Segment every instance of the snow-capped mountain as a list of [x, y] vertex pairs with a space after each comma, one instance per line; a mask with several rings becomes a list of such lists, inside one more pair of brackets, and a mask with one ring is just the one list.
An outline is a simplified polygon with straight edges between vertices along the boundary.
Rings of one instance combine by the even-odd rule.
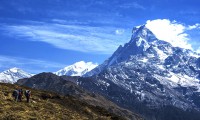
[[177, 47], [173, 47], [170, 43], [157, 39], [153, 33], [144, 25], [137, 28], [134, 28], [131, 40], [123, 46], [119, 46], [119, 47], [110, 58], [100, 65], [86, 74], [86, 76], [93, 76], [91, 81], [83, 79], [78, 80], [78, 84], [89, 90], [102, 94], [117, 103], [121, 105], [129, 108], [135, 110], [134, 107], [142, 104], [151, 108], [157, 108], [168, 105], [183, 109], [183, 110], [192, 109], [200, 110], [200, 55], [190, 50]]
[[65, 69], [62, 69], [54, 73], [55, 74], [59, 76], [65, 75], [70, 76], [81, 76], [86, 73], [90, 71], [96, 67], [97, 67], [97, 64], [93, 64], [92, 62], [88, 62], [80, 61], [81, 62], [77, 62], [64, 68]]
[[118, 48], [111, 57], [102, 64], [97, 67], [84, 75], [86, 76], [92, 76], [92, 75], [100, 73], [103, 70], [111, 66], [126, 60], [129, 59], [130, 56], [140, 54], [148, 49], [152, 43], [158, 41], [158, 39], [154, 36], [152, 32], [145, 27], [145, 25], [142, 26], [138, 28], [138, 27], [133, 28], [133, 34], [130, 42], [125, 44], [123, 48], [121, 45]]
[[17, 80], [24, 78], [28, 78], [32, 76], [33, 76], [33, 75], [22, 70], [18, 68], [14, 67], [15, 68], [12, 68], [8, 70], [4, 71], [0, 73], [0, 82], [5, 83], [12, 83], [12, 84], [16, 82], [17, 82]]

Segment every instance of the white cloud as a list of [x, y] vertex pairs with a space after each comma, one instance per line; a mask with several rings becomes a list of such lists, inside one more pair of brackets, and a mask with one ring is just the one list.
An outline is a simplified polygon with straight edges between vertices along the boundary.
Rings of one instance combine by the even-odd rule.
[[116, 35], [122, 35], [124, 33], [124, 29], [116, 29], [115, 32]]
[[200, 53], [200, 48], [199, 46], [196, 50], [197, 53]]
[[[122, 44], [129, 39], [129, 35], [127, 34], [122, 34], [124, 33], [124, 29], [118, 28], [116, 31], [116, 28], [112, 27], [92, 27], [80, 25], [73, 25], [53, 24], [44, 24], [40, 25], [27, 25], [7, 26], [2, 27], [13, 36], [19, 37], [21, 38], [25, 37], [26, 38], [22, 40], [39, 41], [44, 42], [52, 45], [58, 48], [72, 50], [84, 52], [96, 53], [101, 54], [109, 54], [113, 53], [116, 48], [121, 44]], [[116, 34], [121, 35], [116, 37]], [[115, 34], [112, 32], [115, 31]]]
[[190, 40], [187, 33], [186, 34], [186, 30], [188, 30], [188, 27], [183, 25], [183, 24], [178, 23], [175, 21], [171, 21], [167, 19], [159, 19], [155, 20], [148, 20], [146, 23], [146, 27], [150, 29], [156, 36], [158, 39], [167, 41], [168, 42], [172, 44], [173, 46], [178, 47], [190, 49], [192, 49], [192, 47], [190, 43], [189, 45], [189, 40]]
[[195, 28], [200, 28], [200, 24], [198, 23], [194, 24], [196, 25], [190, 25], [188, 26], [188, 30], [197, 29]]
[[134, 3], [126, 3], [119, 6], [122, 8], [134, 8], [138, 9], [145, 10], [146, 8], [140, 4], [136, 2], [132, 2]]

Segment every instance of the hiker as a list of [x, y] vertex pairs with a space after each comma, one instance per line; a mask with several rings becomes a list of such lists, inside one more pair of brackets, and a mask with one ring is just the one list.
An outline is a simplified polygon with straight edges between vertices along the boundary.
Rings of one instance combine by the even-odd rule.
[[18, 99], [21, 103], [22, 101], [23, 91], [24, 90], [20, 89], [17, 91], [19, 92], [18, 97]]
[[18, 90], [14, 90], [12, 94], [12, 96], [13, 96], [15, 101], [17, 102], [18, 101], [19, 91]]
[[27, 102], [28, 104], [29, 102], [31, 94], [31, 91], [30, 90], [26, 90], [25, 93], [26, 98]]

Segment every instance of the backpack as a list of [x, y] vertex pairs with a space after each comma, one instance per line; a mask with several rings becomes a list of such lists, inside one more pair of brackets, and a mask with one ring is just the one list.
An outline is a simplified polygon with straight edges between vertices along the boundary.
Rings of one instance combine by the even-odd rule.
[[25, 96], [29, 97], [31, 93], [31, 91], [30, 90], [26, 90], [25, 92]]
[[12, 94], [13, 97], [17, 96], [19, 93], [19, 91], [18, 90], [14, 90]]
[[24, 90], [20, 89], [19, 88], [18, 93], [21, 97], [23, 95], [23, 91]]

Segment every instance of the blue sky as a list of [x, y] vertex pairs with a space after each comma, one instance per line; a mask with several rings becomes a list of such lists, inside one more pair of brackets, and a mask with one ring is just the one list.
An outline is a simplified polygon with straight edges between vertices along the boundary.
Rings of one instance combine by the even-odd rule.
[[160, 19], [165, 21], [166, 24], [172, 27], [179, 25], [182, 25], [177, 29], [181, 31], [176, 34], [179, 38], [196, 51], [199, 47], [199, 39], [200, 31], [199, 33], [200, 13], [200, 0], [119, 0], [1, 0], [0, 3], [0, 71], [2, 71], [14, 67], [19, 67], [26, 71], [33, 73], [37, 73], [45, 71], [56, 71], [66, 66], [82, 60], [89, 62], [89, 61], [100, 64], [105, 60], [116, 50], [119, 45], [122, 45], [130, 40], [132, 27], [145, 24], [149, 19], [153, 25], [152, 21]]

